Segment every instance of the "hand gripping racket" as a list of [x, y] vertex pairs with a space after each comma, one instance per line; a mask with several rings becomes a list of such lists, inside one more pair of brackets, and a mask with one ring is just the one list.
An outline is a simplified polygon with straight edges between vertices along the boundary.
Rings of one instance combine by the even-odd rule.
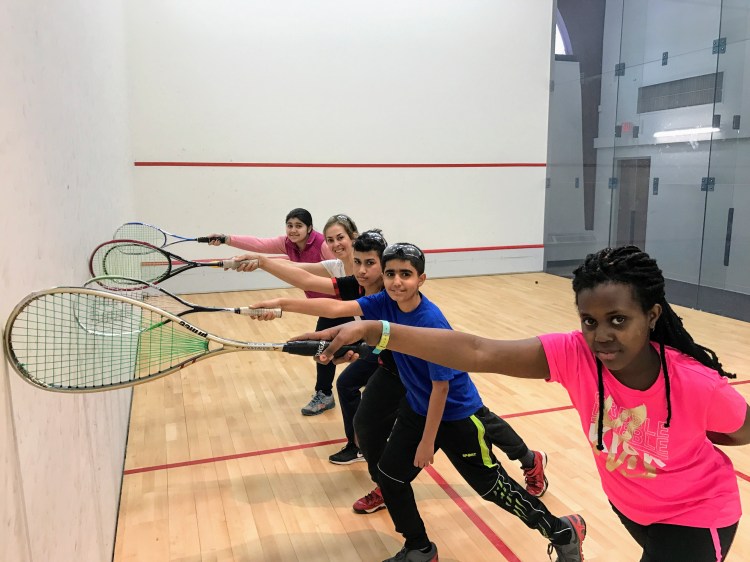
[[145, 281], [141, 288], [146, 287], [148, 283], [157, 284], [165, 280], [188, 270], [199, 267], [210, 267], [230, 269], [236, 269], [239, 263], [232, 259], [213, 261], [194, 261], [183, 258], [161, 248], [145, 243], [132, 240], [112, 240], [99, 245], [92, 253], [89, 264], [89, 268], [92, 276], [112, 275]]
[[254, 316], [261, 316], [271, 311], [276, 319], [282, 316], [282, 310], [278, 308], [263, 308], [241, 307], [231, 308], [204, 306], [191, 303], [158, 286], [141, 280], [118, 276], [101, 276], [92, 278], [84, 284], [84, 288], [88, 288], [111, 291], [148, 304], [174, 315], [180, 317], [199, 312], [228, 312], [236, 314]]
[[[147, 243], [161, 248], [184, 242], [191, 241], [202, 243], [208, 243], [215, 240], [219, 240], [222, 244], [226, 242], [226, 236], [200, 237], [188, 237], [175, 234], [166, 231], [156, 226], [141, 222], [127, 222], [117, 228], [112, 239], [129, 239]], [[176, 240], [168, 242], [168, 237], [176, 238]]]
[[[12, 310], [5, 328], [4, 348], [13, 368], [29, 383], [44, 390], [78, 393], [123, 388], [156, 379], [203, 359], [235, 351], [280, 351], [296, 355], [317, 356], [329, 345], [328, 341], [301, 341], [281, 343], [257, 343], [232, 340], [210, 334], [179, 317], [145, 303], [120, 295], [92, 289], [72, 287], [51, 289], [30, 294]], [[362, 343], [343, 347], [337, 356], [351, 350], [364, 356], [370, 349]]]

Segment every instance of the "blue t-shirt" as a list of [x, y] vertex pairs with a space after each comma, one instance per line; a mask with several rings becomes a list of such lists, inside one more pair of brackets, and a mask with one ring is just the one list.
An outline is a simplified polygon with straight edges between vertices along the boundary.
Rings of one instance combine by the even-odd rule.
[[[476, 388], [468, 373], [452, 369], [394, 351], [393, 356], [397, 365], [399, 373], [407, 392], [406, 397], [411, 408], [420, 415], [426, 416], [432, 387], [432, 381], [450, 381], [448, 394], [442, 421], [453, 421], [466, 418], [475, 413], [483, 404]], [[362, 310], [364, 319], [373, 320], [384, 320], [409, 326], [448, 329], [452, 329], [440, 309], [420, 293], [421, 301], [416, 309], [407, 313], [400, 310], [396, 302], [384, 291], [377, 294], [356, 299]]]

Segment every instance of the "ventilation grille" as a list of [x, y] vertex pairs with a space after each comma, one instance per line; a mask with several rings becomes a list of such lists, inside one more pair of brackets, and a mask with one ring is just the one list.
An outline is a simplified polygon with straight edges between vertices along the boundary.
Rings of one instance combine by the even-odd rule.
[[638, 113], [643, 113], [706, 104], [711, 104], [722, 101], [723, 72], [702, 75], [639, 88], [638, 99]]

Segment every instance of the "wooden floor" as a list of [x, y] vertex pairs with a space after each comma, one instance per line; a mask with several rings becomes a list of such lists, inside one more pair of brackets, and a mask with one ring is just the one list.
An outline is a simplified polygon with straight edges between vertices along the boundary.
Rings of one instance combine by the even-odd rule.
[[[301, 561], [379, 561], [395, 553], [403, 544], [385, 510], [366, 516], [354, 514], [350, 504], [373, 487], [363, 462], [344, 467], [330, 464], [326, 458], [342, 446], [343, 430], [339, 406], [316, 417], [302, 417], [299, 409], [309, 400], [315, 382], [314, 367], [310, 359], [269, 352], [246, 352], [229, 354], [195, 364], [174, 375], [135, 388], [114, 560], [125, 561]], [[636, 547], [609, 508], [596, 475], [591, 453], [565, 391], [559, 385], [483, 374], [473, 376], [486, 405], [509, 420], [530, 447], [547, 451], [550, 487], [543, 500], [554, 514], [582, 513], [590, 528], [584, 546], [587, 561], [631, 562], [640, 558]], [[570, 281], [543, 273], [429, 280], [423, 292], [441, 307], [454, 328], [496, 338], [520, 338], [551, 331], [569, 331], [578, 327]], [[546, 560], [546, 541], [503, 510], [478, 498], [439, 452], [432, 468], [422, 472], [413, 487], [431, 539], [438, 543], [441, 562]], [[716, 350], [728, 370], [738, 372], [737, 389], [750, 400], [750, 324], [686, 309], [678, 309], [695, 340]], [[284, 341], [315, 326], [312, 318], [288, 313], [274, 322], [255, 322], [235, 315], [201, 314], [190, 317], [195, 324], [221, 336], [251, 341]], [[225, 306], [246, 305], [271, 296], [302, 295], [294, 289], [190, 296], [192, 302]], [[725, 449], [734, 462], [744, 506], [750, 506], [750, 447]], [[729, 560], [750, 560], [750, 525], [746, 517], [740, 525]], [[522, 477], [515, 463], [503, 462], [512, 477]]]

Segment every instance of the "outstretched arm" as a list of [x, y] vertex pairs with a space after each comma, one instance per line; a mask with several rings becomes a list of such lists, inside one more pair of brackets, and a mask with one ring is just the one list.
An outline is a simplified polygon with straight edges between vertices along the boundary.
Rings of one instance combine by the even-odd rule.
[[[548, 378], [550, 374], [549, 367], [541, 341], [537, 338], [518, 340], [495, 340], [456, 331], [443, 329], [411, 327], [390, 323], [391, 332], [387, 346], [390, 350], [414, 356], [451, 368], [471, 372], [495, 372], [521, 378]], [[312, 334], [306, 334], [293, 339], [332, 339], [332, 343], [321, 357], [322, 361], [330, 359], [333, 353], [342, 345], [355, 342], [363, 339], [370, 345], [379, 344], [382, 332], [382, 324], [378, 321], [365, 321], [346, 324]]]
[[356, 300], [350, 301], [341, 301], [336, 299], [322, 298], [305, 299], [291, 298], [278, 298], [264, 301], [254, 304], [252, 308], [280, 308], [285, 312], [294, 312], [314, 316], [332, 318], [338, 318], [362, 315], [362, 309]]
[[319, 262], [315, 263], [299, 262], [294, 262], [290, 261], [285, 263], [290, 267], [292, 267], [315, 275], [330, 280], [332, 276], [328, 270]]
[[[287, 282], [304, 290], [312, 290], [329, 294], [335, 294], [330, 281], [332, 276], [322, 263], [292, 262], [286, 255], [266, 254], [252, 251], [233, 257], [234, 262], [245, 262], [237, 267], [236, 271], [241, 272], [249, 272], [261, 267], [265, 270]], [[328, 286], [319, 281], [319, 287], [327, 286], [327, 290], [309, 289], [301, 286], [294, 282], [281, 277], [269, 269], [277, 262], [289, 275], [294, 269], [323, 279], [328, 282]], [[260, 266], [261, 258], [269, 268]], [[308, 278], [307, 283], [313, 282]], [[302, 278], [297, 279], [302, 281]]]
[[313, 291], [326, 294], [335, 295], [334, 283], [330, 277], [322, 277], [299, 267], [295, 267], [291, 261], [270, 259], [266, 257], [259, 257], [259, 267], [269, 273], [281, 280], [305, 291]]

